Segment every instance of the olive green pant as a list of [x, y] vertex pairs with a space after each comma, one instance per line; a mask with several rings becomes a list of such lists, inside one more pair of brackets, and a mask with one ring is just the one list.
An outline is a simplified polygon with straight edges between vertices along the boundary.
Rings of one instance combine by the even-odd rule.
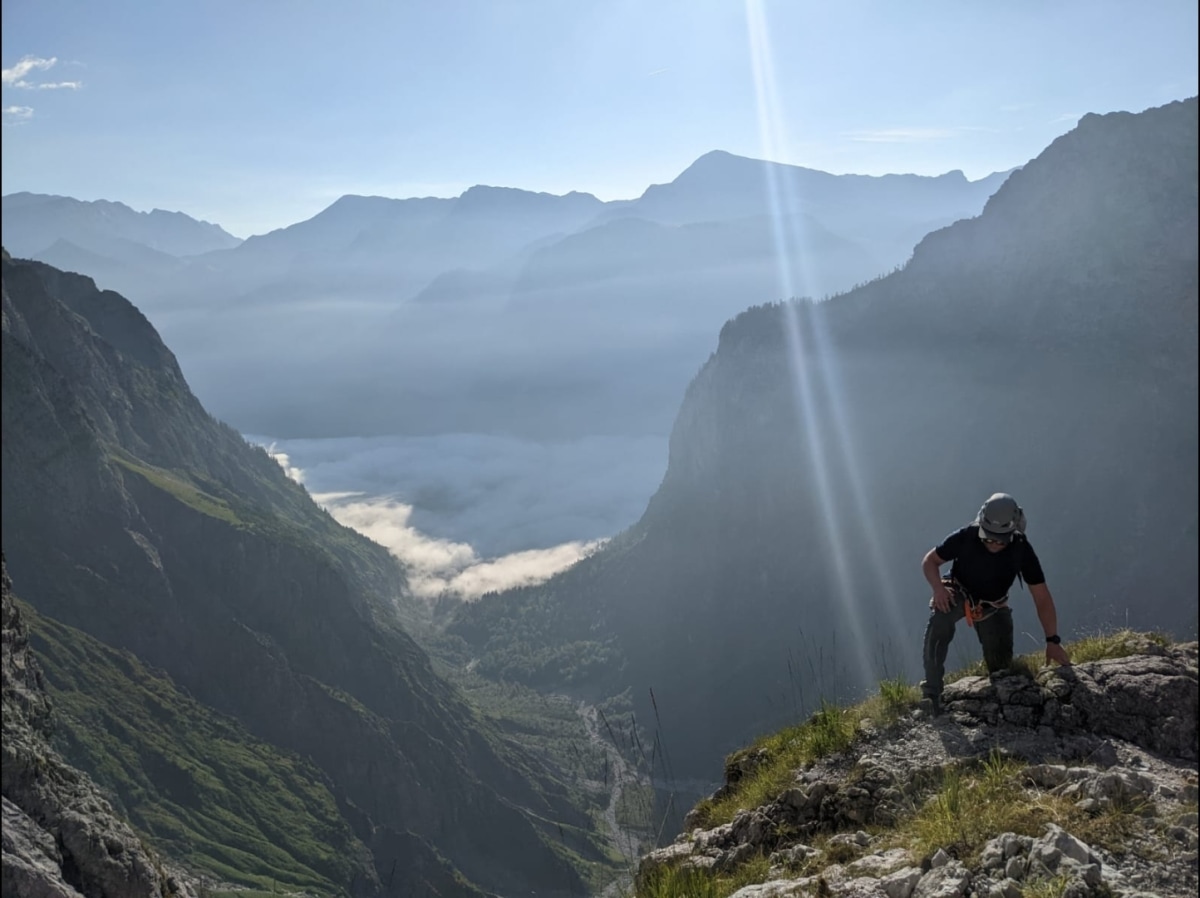
[[[956, 624], [965, 617], [965, 602], [957, 598], [948, 613], [932, 610], [925, 632], [923, 654], [925, 680], [922, 684], [923, 695], [940, 698], [943, 689], [944, 669], [950, 643], [954, 639]], [[1013, 660], [1013, 625], [1011, 609], [1004, 605], [984, 620], [975, 622], [974, 628], [982, 648], [985, 664], [989, 673], [1008, 668]]]

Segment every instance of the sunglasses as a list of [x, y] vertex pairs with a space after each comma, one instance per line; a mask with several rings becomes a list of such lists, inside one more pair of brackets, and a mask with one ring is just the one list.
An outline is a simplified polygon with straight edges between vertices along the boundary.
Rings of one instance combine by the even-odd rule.
[[1003, 546], [1008, 544], [1007, 540], [1002, 540], [986, 538], [981, 538], [981, 543], [982, 541], [985, 545], [996, 546]]

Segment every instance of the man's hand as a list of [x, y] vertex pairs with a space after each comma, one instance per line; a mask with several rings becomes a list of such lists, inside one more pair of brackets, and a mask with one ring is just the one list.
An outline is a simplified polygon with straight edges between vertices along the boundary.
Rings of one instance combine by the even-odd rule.
[[954, 598], [952, 593], [943, 583], [934, 590], [930, 605], [939, 612], [944, 613], [949, 612], [954, 602]]
[[1061, 644], [1047, 643], [1046, 648], [1046, 658], [1047, 662], [1055, 662], [1063, 666], [1070, 666], [1071, 662], [1068, 653]]

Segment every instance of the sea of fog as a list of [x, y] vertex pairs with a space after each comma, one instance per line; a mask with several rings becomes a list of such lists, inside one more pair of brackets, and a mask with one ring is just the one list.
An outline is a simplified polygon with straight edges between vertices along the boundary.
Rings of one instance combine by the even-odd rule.
[[489, 434], [449, 434], [430, 436], [396, 436], [284, 439], [248, 434], [247, 439], [262, 446], [339, 521], [383, 545], [407, 565], [414, 594], [433, 599], [447, 591], [471, 600], [489, 591], [539, 582], [568, 566], [638, 520], [666, 471], [667, 437], [590, 436], [567, 441], [543, 442]]

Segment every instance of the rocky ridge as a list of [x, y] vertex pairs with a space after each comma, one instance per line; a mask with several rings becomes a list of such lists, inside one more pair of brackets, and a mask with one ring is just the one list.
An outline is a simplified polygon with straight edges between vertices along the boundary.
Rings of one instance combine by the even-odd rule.
[[11, 590], [6, 565], [2, 572], [3, 792], [2, 891], [12, 898], [71, 898], [82, 894], [94, 898], [190, 898], [195, 891], [181, 875], [168, 873], [163, 863], [115, 813], [89, 777], [67, 764], [48, 744], [52, 731], [52, 710], [38, 665], [29, 652], [28, 635]]
[[[795, 771], [792, 783], [763, 805], [739, 809], [730, 822], [706, 826], [704, 802], [691, 812], [677, 841], [642, 858], [637, 875], [638, 894], [664, 894], [663, 882], [714, 881], [749, 882], [733, 893], [739, 898], [803, 895], [897, 898], [1014, 898], [1035, 893], [1058, 896], [1194, 896], [1197, 886], [1197, 643], [1164, 647], [1146, 641], [1134, 655], [1039, 671], [1033, 679], [1020, 671], [960, 680], [946, 687], [943, 716], [931, 719], [913, 710], [885, 728], [863, 720], [852, 746]], [[1028, 810], [1021, 831], [987, 831], [974, 820], [964, 792], [983, 787], [988, 775], [997, 778], [1013, 807]], [[713, 801], [731, 794], [767, 760], [761, 750], [731, 755], [724, 785]], [[913, 825], [936, 812], [949, 813], [963, 834], [937, 842]], [[744, 870], [757, 859], [765, 875], [747, 877]]]

